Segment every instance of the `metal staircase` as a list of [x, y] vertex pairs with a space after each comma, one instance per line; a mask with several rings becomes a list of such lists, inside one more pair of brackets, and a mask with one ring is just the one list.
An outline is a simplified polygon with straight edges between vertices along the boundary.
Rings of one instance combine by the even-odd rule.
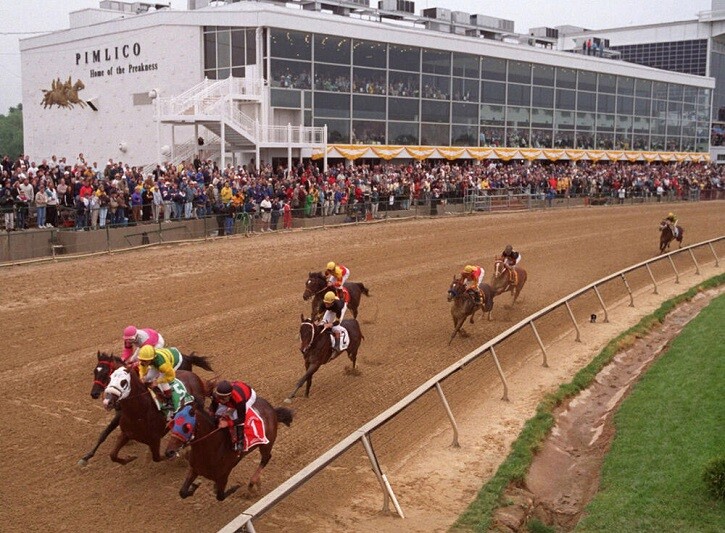
[[166, 124], [203, 126], [220, 139], [222, 158], [227, 151], [257, 151], [261, 148], [321, 148], [326, 146], [326, 129], [322, 127], [312, 127], [285, 125], [271, 125], [259, 119], [267, 115], [264, 111], [268, 108], [269, 90], [264, 81], [260, 79], [230, 77], [223, 80], [206, 80], [176, 96], [157, 99], [157, 121]]

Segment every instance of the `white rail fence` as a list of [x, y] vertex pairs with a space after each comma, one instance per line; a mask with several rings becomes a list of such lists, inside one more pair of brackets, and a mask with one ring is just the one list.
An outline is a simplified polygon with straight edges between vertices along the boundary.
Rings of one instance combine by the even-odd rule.
[[574, 300], [590, 292], [594, 293], [604, 314], [604, 322], [608, 322], [608, 309], [600, 289], [606, 283], [621, 279], [630, 300], [629, 305], [634, 307], [634, 294], [626, 276], [646, 270], [654, 293], [658, 294], [658, 284], [651, 267], [655, 263], [662, 261], [669, 265], [674, 273], [675, 283], [680, 283], [680, 275], [672, 256], [688, 255], [694, 265], [696, 275], [700, 275], [700, 266], [692, 250], [706, 248], [713, 254], [716, 268], [720, 266], [719, 258], [713, 246], [725, 238], [722, 236], [643, 261], [592, 283], [562, 298], [519, 322], [468, 354], [421, 385], [388, 409], [352, 433], [268, 494], [249, 507], [221, 529], [218, 533], [233, 533], [239, 531], [255, 532], [253, 522], [271, 509], [343, 454], [360, 442], [364, 448], [383, 493], [383, 512], [389, 511], [391, 501], [399, 517], [404, 517], [403, 511], [399, 505], [391, 485], [381, 467], [370, 440], [370, 435], [434, 388], [444, 408], [453, 430], [452, 446], [458, 447], [459, 436], [457, 423], [441, 385], [445, 380], [477, 359], [490, 353], [503, 386], [503, 400], [508, 401], [508, 385], [496, 352], [496, 346], [520, 331], [530, 328], [542, 352], [542, 366], [548, 367], [546, 348], [534, 323], [558, 308], [565, 308], [576, 332], [575, 342], [581, 342], [581, 332], [571, 305]]

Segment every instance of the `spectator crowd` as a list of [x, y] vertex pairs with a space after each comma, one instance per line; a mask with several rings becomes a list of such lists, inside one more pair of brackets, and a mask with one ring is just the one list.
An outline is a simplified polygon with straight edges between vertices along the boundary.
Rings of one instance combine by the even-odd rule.
[[379, 217], [379, 208], [410, 209], [412, 205], [428, 205], [437, 201], [460, 202], [473, 191], [484, 195], [500, 190], [545, 196], [604, 196], [621, 200], [627, 197], [682, 197], [693, 191], [709, 191], [714, 198], [723, 191], [725, 165], [682, 163], [579, 162], [575, 165], [567, 161], [552, 162], [452, 161], [425, 160], [401, 164], [333, 164], [325, 173], [314, 163], [300, 164], [289, 170], [263, 163], [259, 171], [242, 166], [221, 168], [215, 163], [197, 158], [177, 165], [165, 164], [144, 175], [139, 167], [109, 160], [102, 168], [81, 153], [72, 161], [54, 156], [37, 164], [26, 156], [14, 160], [3, 158], [0, 192], [0, 208], [6, 231], [48, 227], [71, 227], [80, 230], [216, 216], [224, 218], [227, 230], [238, 213], [260, 218], [263, 231], [292, 228], [292, 217], [309, 217], [338, 215]]

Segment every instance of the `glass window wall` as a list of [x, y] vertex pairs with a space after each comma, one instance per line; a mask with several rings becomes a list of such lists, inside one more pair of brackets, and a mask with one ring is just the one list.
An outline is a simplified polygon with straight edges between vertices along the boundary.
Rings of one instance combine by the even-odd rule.
[[420, 48], [396, 45], [391, 44], [388, 51], [389, 57], [389, 68], [393, 70], [412, 71], [410, 72], [420, 73]]

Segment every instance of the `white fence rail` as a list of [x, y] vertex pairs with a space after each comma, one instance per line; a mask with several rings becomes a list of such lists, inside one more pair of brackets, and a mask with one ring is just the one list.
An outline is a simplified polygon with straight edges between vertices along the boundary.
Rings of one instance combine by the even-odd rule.
[[608, 309], [599, 289], [603, 285], [614, 280], [621, 279], [630, 298], [630, 306], [634, 306], [634, 296], [627, 279], [628, 274], [645, 269], [648, 273], [655, 295], [658, 291], [658, 284], [649, 265], [661, 261], [669, 262], [675, 275], [675, 283], [679, 283], [679, 273], [672, 259], [673, 255], [688, 254], [694, 264], [696, 274], [700, 275], [700, 267], [693, 253], [694, 249], [707, 247], [715, 258], [715, 266], [719, 267], [719, 259], [713, 245], [725, 238], [722, 236], [643, 261], [592, 283], [564, 297], [517, 323], [428, 380], [395, 404], [348, 436], [244, 511], [222, 528], [218, 533], [233, 533], [239, 531], [255, 532], [253, 521], [263, 515], [332, 462], [359, 442], [364, 448], [380, 484], [383, 495], [383, 511], [388, 512], [390, 500], [401, 517], [403, 513], [387, 478], [381, 469], [368, 436], [433, 389], [437, 391], [453, 429], [453, 445], [458, 447], [458, 431], [457, 424], [441, 386], [446, 379], [488, 352], [493, 360], [503, 385], [503, 400], [508, 400], [508, 385], [494, 348], [511, 336], [530, 327], [543, 354], [543, 366], [548, 366], [546, 350], [534, 322], [561, 307], [565, 307], [576, 332], [576, 341], [580, 342], [580, 330], [570, 304], [575, 299], [591, 291], [595, 294], [604, 312], [604, 322], [608, 321]]

